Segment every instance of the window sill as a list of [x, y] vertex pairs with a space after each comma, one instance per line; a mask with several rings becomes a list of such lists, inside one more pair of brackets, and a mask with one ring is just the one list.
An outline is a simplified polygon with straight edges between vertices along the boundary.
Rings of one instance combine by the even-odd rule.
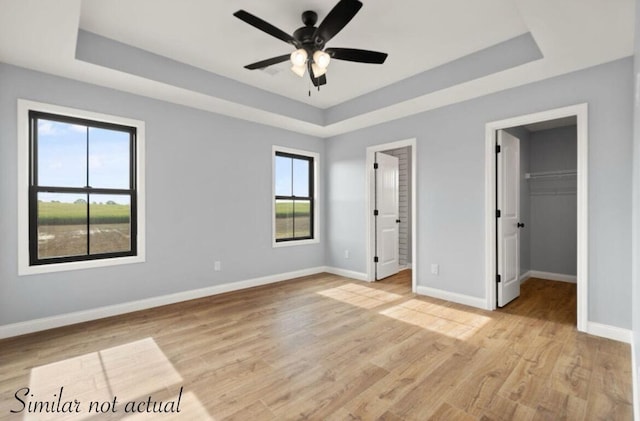
[[273, 248], [288, 247], [294, 246], [305, 245], [317, 244], [320, 242], [319, 239], [315, 238], [316, 239], [300, 240], [295, 240], [279, 242], [273, 242]]
[[121, 257], [98, 260], [71, 262], [49, 264], [29, 266], [19, 266], [19, 276], [41, 274], [66, 271], [88, 269], [138, 263], [146, 262], [144, 256], [128, 256], [126, 257]]

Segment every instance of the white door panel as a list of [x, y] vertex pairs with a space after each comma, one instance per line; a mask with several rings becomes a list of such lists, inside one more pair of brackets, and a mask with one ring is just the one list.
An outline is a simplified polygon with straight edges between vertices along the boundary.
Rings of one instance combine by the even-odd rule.
[[376, 255], [378, 259], [376, 266], [376, 279], [382, 279], [399, 272], [399, 226], [398, 222], [399, 200], [399, 169], [398, 158], [382, 153], [376, 153], [376, 162], [378, 166], [376, 173], [376, 208], [378, 212], [376, 219]]
[[516, 270], [518, 263], [518, 257], [516, 251], [518, 248], [518, 240], [517, 236], [512, 234], [504, 238], [504, 257], [505, 261], [503, 277], [508, 280], [512, 280], [516, 278], [518, 274]]
[[497, 206], [501, 214], [497, 220], [498, 240], [498, 272], [500, 279], [498, 286], [498, 305], [502, 307], [520, 295], [519, 270], [520, 239], [518, 226], [519, 220], [519, 208], [520, 162], [519, 139], [500, 129], [497, 143], [500, 147], [500, 152], [497, 156], [497, 172], [498, 188], [497, 197], [498, 201]]

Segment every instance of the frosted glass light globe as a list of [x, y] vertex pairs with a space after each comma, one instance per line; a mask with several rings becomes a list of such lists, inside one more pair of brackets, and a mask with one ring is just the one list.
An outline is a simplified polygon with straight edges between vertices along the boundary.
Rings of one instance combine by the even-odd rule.
[[300, 49], [293, 51], [290, 57], [291, 63], [295, 66], [303, 66], [306, 62], [307, 58], [307, 54], [306, 50], [302, 49]]
[[330, 55], [322, 51], [319, 50], [313, 53], [313, 60], [315, 64], [317, 64], [320, 68], [325, 69], [326, 69], [330, 62]]

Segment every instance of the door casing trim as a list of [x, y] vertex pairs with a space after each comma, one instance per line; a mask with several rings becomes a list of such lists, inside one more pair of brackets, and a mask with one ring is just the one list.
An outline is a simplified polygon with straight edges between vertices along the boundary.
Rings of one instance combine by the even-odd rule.
[[576, 116], [577, 120], [577, 329], [586, 333], [588, 325], [588, 227], [588, 103], [584, 103], [525, 115], [487, 123], [485, 127], [485, 283], [486, 309], [496, 310], [496, 290], [495, 286], [496, 278], [496, 222], [495, 218], [496, 180], [495, 136], [498, 130], [571, 116]]

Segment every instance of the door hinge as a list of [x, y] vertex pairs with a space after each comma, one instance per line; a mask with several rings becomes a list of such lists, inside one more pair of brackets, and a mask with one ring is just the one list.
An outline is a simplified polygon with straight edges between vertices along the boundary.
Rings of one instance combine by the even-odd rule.
[[496, 281], [497, 283], [501, 283], [501, 276], [502, 275], [498, 274], [496, 276]]
[[496, 153], [500, 153], [501, 151], [501, 147], [500, 145], [496, 145]]
[[380, 215], [379, 214], [379, 212], [377, 209], [373, 211], [373, 215], [376, 216]]
[[379, 260], [377, 255], [376, 257], [375, 255], [374, 259], [374, 263], [378, 263]]
[[496, 218], [500, 218], [501, 216], [501, 210], [496, 210]]
[[374, 163], [373, 166], [374, 170], [377, 170], [378, 168], [378, 163]]

